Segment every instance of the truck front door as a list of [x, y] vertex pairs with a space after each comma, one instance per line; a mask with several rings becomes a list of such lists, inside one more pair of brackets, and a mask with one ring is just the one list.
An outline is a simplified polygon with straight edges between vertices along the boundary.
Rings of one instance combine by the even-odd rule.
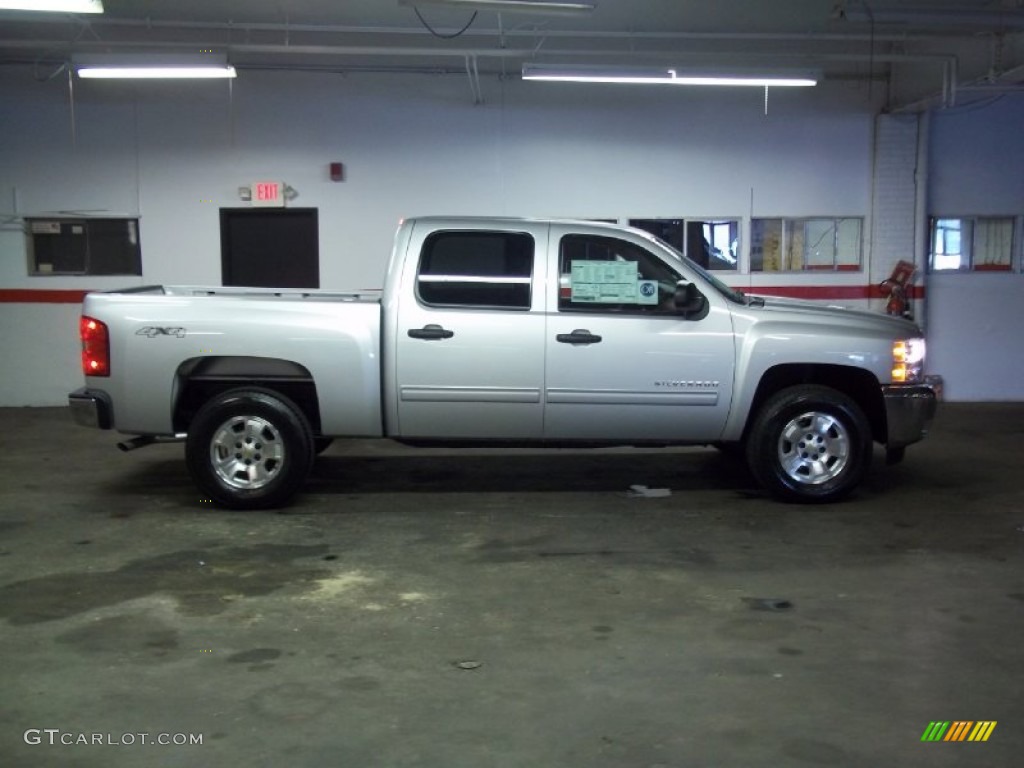
[[613, 235], [576, 233], [553, 225], [550, 239], [552, 250], [549, 301], [553, 302], [546, 333], [545, 437], [551, 439], [580, 439], [638, 441], [716, 440], [726, 423], [732, 395], [734, 367], [734, 338], [730, 312], [723, 297], [706, 286], [707, 312], [682, 315], [674, 302], [679, 281], [690, 282], [677, 259], [656, 255], [654, 245]]
[[540, 439], [543, 429], [544, 325], [543, 259], [535, 269], [535, 253], [546, 253], [548, 225], [525, 222], [515, 231], [498, 231], [461, 226], [431, 229], [425, 234], [413, 231], [402, 281], [406, 287], [401, 293], [394, 343], [397, 424], [389, 425], [389, 433], [408, 438]]

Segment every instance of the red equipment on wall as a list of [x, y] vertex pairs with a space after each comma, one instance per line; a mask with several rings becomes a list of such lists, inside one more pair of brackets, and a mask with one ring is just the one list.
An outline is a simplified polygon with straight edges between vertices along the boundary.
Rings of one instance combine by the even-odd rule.
[[913, 317], [909, 301], [910, 285], [916, 269], [915, 264], [901, 260], [896, 265], [890, 277], [880, 284], [880, 288], [883, 294], [889, 297], [886, 306], [887, 313], [894, 316]]

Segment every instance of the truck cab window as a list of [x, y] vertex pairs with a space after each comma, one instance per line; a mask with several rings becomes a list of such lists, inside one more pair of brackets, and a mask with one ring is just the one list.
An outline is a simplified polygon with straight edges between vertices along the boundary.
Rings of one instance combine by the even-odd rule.
[[674, 302], [677, 284], [683, 278], [667, 264], [643, 248], [630, 242], [611, 237], [586, 235], [569, 235], [562, 238], [560, 245], [559, 306], [560, 311], [619, 312], [647, 314], [677, 314]]
[[420, 258], [417, 277], [417, 296], [425, 304], [435, 306], [514, 309], [529, 309], [531, 305], [531, 290], [534, 256], [534, 241], [530, 235], [522, 233], [476, 231], [439, 231], [425, 239]]

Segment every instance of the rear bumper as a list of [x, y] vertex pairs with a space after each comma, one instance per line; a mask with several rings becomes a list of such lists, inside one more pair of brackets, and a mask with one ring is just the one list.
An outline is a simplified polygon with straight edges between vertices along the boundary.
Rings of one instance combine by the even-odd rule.
[[72, 417], [75, 423], [84, 426], [102, 429], [111, 429], [113, 424], [112, 405], [109, 397], [104, 391], [85, 388], [81, 388], [68, 394], [68, 402]]
[[882, 387], [888, 425], [887, 444], [888, 449], [896, 449], [919, 441], [926, 435], [937, 409], [938, 396], [934, 388], [928, 385], [888, 385]]

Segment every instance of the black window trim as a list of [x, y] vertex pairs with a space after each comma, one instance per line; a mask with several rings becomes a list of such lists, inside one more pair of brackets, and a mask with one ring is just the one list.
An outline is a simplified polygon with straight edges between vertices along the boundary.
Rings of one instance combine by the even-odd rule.
[[[415, 280], [415, 298], [422, 307], [432, 308], [476, 311], [481, 310], [496, 310], [516, 312], [528, 312], [532, 310], [535, 291], [533, 283], [536, 276], [537, 254], [537, 240], [532, 232], [495, 229], [440, 229], [429, 233], [424, 239], [417, 260]], [[523, 236], [528, 237], [532, 245], [529, 276], [497, 276], [441, 274], [437, 275], [423, 275], [421, 271], [423, 264], [423, 251], [428, 241], [441, 234], [474, 235]], [[428, 301], [421, 296], [419, 287], [421, 282], [448, 283], [513, 284], [525, 284], [529, 286], [528, 304], [512, 306], [505, 305], [446, 303]]]

